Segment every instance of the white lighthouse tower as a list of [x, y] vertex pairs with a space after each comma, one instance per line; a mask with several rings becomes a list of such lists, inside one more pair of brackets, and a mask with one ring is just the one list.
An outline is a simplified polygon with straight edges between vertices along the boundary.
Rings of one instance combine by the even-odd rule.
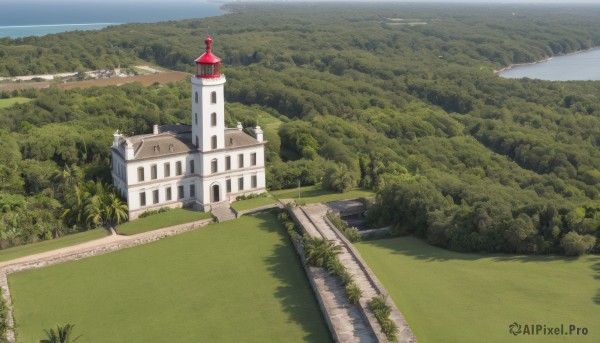
[[206, 46], [206, 52], [195, 61], [196, 65], [196, 74], [191, 78], [192, 88], [192, 131], [193, 143], [201, 152], [224, 148], [224, 85], [226, 81], [225, 76], [220, 73], [220, 66], [221, 60], [211, 52], [211, 46], [212, 40], [209, 35], [205, 40]]

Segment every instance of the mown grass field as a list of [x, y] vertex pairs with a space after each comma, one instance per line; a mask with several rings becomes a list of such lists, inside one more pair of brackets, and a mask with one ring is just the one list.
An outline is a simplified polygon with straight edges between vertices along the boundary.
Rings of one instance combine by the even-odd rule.
[[103, 229], [95, 229], [89, 231], [73, 234], [53, 240], [43, 241], [27, 245], [14, 247], [0, 251], [0, 262], [6, 261], [34, 254], [40, 253], [74, 245], [107, 236], [108, 232]]
[[158, 229], [170, 226], [177, 225], [194, 221], [211, 218], [212, 214], [208, 212], [202, 212], [185, 208], [180, 208], [176, 209], [173, 209], [166, 212], [152, 215], [148, 217], [138, 219], [118, 225], [116, 228], [117, 233], [123, 235], [131, 235]]
[[135, 343], [140, 342], [330, 342], [329, 334], [305, 275], [284, 230], [272, 213], [263, 213], [209, 226], [155, 242], [91, 258], [9, 275], [19, 342], [29, 343], [45, 337], [43, 330], [59, 324], [71, 323], [75, 325], [75, 333], [84, 335], [80, 341], [89, 343], [122, 342]]
[[314, 203], [327, 202], [346, 199], [365, 197], [374, 197], [375, 193], [369, 190], [356, 189], [343, 193], [339, 193], [328, 190], [321, 189], [321, 185], [315, 185], [311, 186], [307, 186], [298, 188], [273, 191], [269, 193], [277, 199], [298, 199], [300, 190], [300, 202], [307, 203], [307, 204]]
[[9, 107], [17, 103], [23, 103], [31, 101], [32, 99], [21, 97], [12, 97], [14, 98], [0, 99], [0, 109]]
[[[474, 342], [600, 342], [600, 256], [589, 256], [578, 258], [547, 256], [478, 255], [452, 252], [431, 246], [416, 238], [405, 237], [364, 242], [355, 244], [364, 258], [386, 288], [414, 331], [419, 342]], [[566, 330], [570, 324], [588, 328], [588, 335], [570, 336], [540, 335], [515, 337], [509, 333], [509, 325], [514, 322], [521, 324], [537, 324], [551, 326], [565, 325]]]
[[257, 198], [237, 201], [231, 203], [231, 207], [237, 211], [240, 211], [252, 209], [273, 204], [274, 204], [278, 201], [273, 198], [269, 197], [261, 197]]

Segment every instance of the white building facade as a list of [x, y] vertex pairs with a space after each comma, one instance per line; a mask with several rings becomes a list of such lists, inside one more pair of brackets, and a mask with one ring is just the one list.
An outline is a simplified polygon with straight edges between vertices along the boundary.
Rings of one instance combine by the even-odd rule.
[[196, 60], [196, 74], [191, 78], [192, 88], [192, 125], [176, 125], [154, 126], [152, 134], [127, 137], [115, 132], [111, 149], [112, 161], [112, 175], [114, 185], [127, 200], [130, 221], [145, 211], [168, 207], [192, 206], [200, 210], [209, 211], [215, 206], [222, 204], [227, 205], [238, 196], [266, 192], [263, 132], [259, 126], [254, 128], [255, 137], [246, 134], [239, 122], [237, 128], [226, 128], [224, 118], [224, 92], [225, 76], [220, 73], [220, 60], [211, 51], [212, 40], [208, 36], [205, 41], [206, 45], [206, 52]]

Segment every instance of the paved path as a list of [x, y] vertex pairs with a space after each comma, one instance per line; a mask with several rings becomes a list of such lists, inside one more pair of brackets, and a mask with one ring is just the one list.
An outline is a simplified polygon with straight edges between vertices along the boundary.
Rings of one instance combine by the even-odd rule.
[[[334, 242], [343, 249], [338, 256], [341, 262], [362, 290], [363, 294], [360, 301], [359, 318], [349, 309], [345, 309], [346, 315], [345, 320], [355, 327], [354, 331], [355, 335], [353, 339], [339, 341], [346, 342], [366, 342], [375, 341], [386, 342], [387, 340], [381, 331], [380, 327], [368, 306], [368, 302], [374, 297], [387, 292], [351, 243], [336, 229], [329, 222], [326, 218], [327, 211], [333, 210], [324, 204], [314, 204], [293, 208], [293, 210], [308, 233], [312, 236], [321, 237]], [[417, 342], [415, 337], [403, 316], [388, 296], [388, 303], [392, 308], [391, 319], [395, 321], [399, 329], [398, 342], [407, 343]], [[339, 298], [335, 289], [331, 289], [335, 299]], [[372, 338], [367, 339], [365, 331], [370, 331]], [[346, 299], [345, 293], [342, 288], [343, 296], [342, 300]]]

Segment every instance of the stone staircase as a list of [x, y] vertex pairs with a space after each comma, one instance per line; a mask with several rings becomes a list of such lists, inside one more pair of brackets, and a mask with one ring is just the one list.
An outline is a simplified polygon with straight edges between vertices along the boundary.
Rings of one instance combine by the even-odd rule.
[[232, 210], [229, 205], [229, 203], [223, 203], [221, 204], [213, 205], [211, 209], [211, 213], [216, 217], [217, 222], [222, 222], [228, 220], [235, 219], [236, 217], [235, 213]]

